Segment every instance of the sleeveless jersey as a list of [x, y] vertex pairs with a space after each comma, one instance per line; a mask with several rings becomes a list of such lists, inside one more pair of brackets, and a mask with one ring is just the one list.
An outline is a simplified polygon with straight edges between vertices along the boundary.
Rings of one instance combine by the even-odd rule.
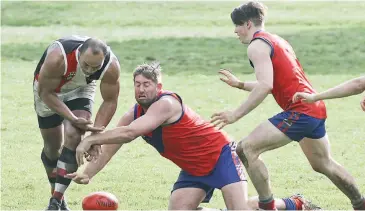
[[[271, 59], [273, 67], [273, 72], [274, 76], [272, 94], [279, 106], [285, 111], [294, 111], [308, 115], [315, 118], [324, 119], [326, 118], [326, 109], [323, 100], [312, 104], [306, 103], [300, 101], [295, 103], [292, 102], [293, 95], [297, 92], [315, 93], [316, 92], [306, 77], [302, 67], [298, 60], [292, 47], [286, 40], [276, 35], [263, 31], [259, 31], [255, 33], [251, 42], [259, 38], [271, 46]], [[254, 64], [250, 61], [252, 68]]]
[[[78, 57], [79, 47], [90, 37], [82, 36], [78, 36], [74, 35], [74, 36], [67, 37], [56, 40], [53, 44], [57, 44], [61, 50], [64, 57], [65, 67], [64, 73], [60, 82], [58, 86], [55, 91], [60, 94], [69, 92], [76, 89], [87, 85], [91, 83], [95, 83], [95, 80], [101, 80], [105, 72], [109, 67], [112, 61], [116, 57], [108, 46], [108, 52], [106, 56], [103, 64], [101, 68], [93, 74], [87, 77], [83, 74], [78, 61]], [[43, 54], [38, 64], [34, 73], [34, 82], [36, 86], [38, 83], [38, 79], [41, 68], [47, 55], [48, 47]]]
[[[222, 148], [229, 143], [229, 138], [225, 133], [217, 129], [210, 123], [204, 120], [189, 107], [182, 103], [182, 99], [177, 94], [167, 91], [162, 91], [159, 95], [156, 101], [162, 97], [167, 95], [175, 98], [182, 104], [182, 113], [180, 118], [174, 123], [166, 125], [162, 125], [149, 133], [142, 136], [142, 137], [147, 143], [151, 145], [164, 157], [170, 160], [185, 171], [194, 176], [203, 176], [209, 174], [214, 168], [219, 158]], [[135, 104], [134, 117], [136, 119], [145, 113], [139, 104]]]

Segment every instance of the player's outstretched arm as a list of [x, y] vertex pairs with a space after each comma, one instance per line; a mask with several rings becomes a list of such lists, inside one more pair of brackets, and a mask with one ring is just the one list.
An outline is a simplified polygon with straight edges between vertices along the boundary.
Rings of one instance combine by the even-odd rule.
[[[110, 144], [108, 145], [103, 145], [101, 150], [101, 154], [95, 159], [88, 163], [82, 173], [74, 173], [66, 175], [67, 178], [72, 179], [75, 183], [82, 184], [88, 184], [93, 177], [104, 168], [114, 155], [120, 148], [123, 144]], [[118, 123], [117, 127], [126, 126], [130, 124], [134, 119], [134, 106], [126, 113], [125, 113]]]
[[230, 70], [225, 69], [221, 69], [218, 73], [219, 73], [224, 77], [220, 77], [220, 80], [224, 82], [230, 86], [236, 88], [241, 89], [247, 91], [252, 91], [255, 87], [257, 85], [257, 81], [249, 81], [243, 82], [238, 79]]
[[222, 128], [228, 124], [232, 124], [241, 118], [246, 115], [258, 106], [271, 92], [273, 85], [273, 68], [270, 56], [271, 49], [269, 45], [263, 41], [259, 40], [254, 40], [248, 48], [248, 55], [250, 59], [254, 64], [257, 83], [254, 88], [249, 95], [246, 101], [243, 102], [238, 108], [233, 111], [229, 111], [219, 112], [212, 115], [211, 120], [212, 123], [220, 128]]
[[359, 94], [365, 91], [365, 76], [363, 76], [345, 82], [339, 85], [320, 93], [316, 94], [311, 94], [300, 92], [296, 93], [293, 97], [293, 102], [297, 102], [299, 100], [310, 103], [315, 102], [321, 100], [337, 98], [341, 98]]
[[116, 111], [118, 103], [118, 99], [120, 87], [119, 77], [120, 75], [120, 67], [119, 62], [115, 59], [110, 65], [104, 76], [101, 81], [100, 86], [101, 95], [103, 99], [103, 101], [97, 112], [95, 120], [94, 126], [99, 127], [108, 125]]
[[[83, 164], [83, 154], [89, 150], [91, 146], [96, 144], [100, 145], [105, 144], [122, 144], [130, 142], [142, 135], [152, 131], [161, 125], [166, 121], [175, 115], [177, 111], [173, 106], [177, 106], [176, 100], [171, 97], [164, 97], [159, 100], [150, 106], [145, 114], [137, 119], [127, 126], [118, 127], [114, 129], [92, 135], [87, 137], [81, 141], [76, 150], [77, 164], [78, 162], [79, 166]], [[181, 109], [178, 111], [181, 112]]]

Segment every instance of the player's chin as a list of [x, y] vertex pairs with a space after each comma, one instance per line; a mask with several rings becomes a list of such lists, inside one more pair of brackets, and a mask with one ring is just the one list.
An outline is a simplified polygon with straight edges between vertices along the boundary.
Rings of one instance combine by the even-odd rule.
[[148, 107], [149, 106], [153, 103], [153, 100], [151, 100], [144, 98], [140, 99], [142, 98], [139, 98], [136, 100], [139, 105]]
[[242, 45], [243, 44], [247, 44], [245, 45], [250, 44], [250, 42], [245, 40], [241, 40]]

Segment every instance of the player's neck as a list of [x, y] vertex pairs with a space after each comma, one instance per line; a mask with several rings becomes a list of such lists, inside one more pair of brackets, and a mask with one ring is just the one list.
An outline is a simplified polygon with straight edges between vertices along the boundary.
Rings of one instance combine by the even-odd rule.
[[250, 36], [252, 40], [253, 38], [257, 32], [262, 31], [264, 31], [264, 27], [262, 26], [257, 26], [259, 27], [254, 27], [252, 28], [250, 34], [251, 32], [251, 36]]
[[144, 112], [145, 113], [146, 113], [149, 107], [150, 106], [141, 106]]

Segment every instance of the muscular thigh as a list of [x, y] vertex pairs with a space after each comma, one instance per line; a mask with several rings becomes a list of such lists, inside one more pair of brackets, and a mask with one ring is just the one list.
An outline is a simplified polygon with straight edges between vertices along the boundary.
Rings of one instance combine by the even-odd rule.
[[[70, 122], [67, 120], [65, 120], [64, 123], [65, 138], [64, 142], [64, 146], [72, 150], [75, 150], [77, 146], [80, 142], [82, 137], [85, 133], [85, 131], [81, 130], [76, 127]], [[72, 111], [75, 115], [75, 116], [87, 119], [89, 119], [91, 118], [91, 114], [87, 111], [81, 110], [74, 110], [76, 111]]]
[[61, 124], [59, 125], [51, 128], [43, 129], [41, 127], [40, 131], [44, 142], [44, 152], [49, 159], [53, 160], [57, 159], [59, 155], [59, 151], [61, 147], [63, 140], [63, 125]]
[[[79, 98], [67, 102], [65, 103], [75, 116], [86, 119], [91, 119], [92, 114], [91, 114], [93, 103], [90, 99], [84, 98]], [[65, 119], [64, 124], [65, 138], [64, 145], [68, 148], [74, 150], [75, 150], [85, 132], [75, 127], [72, 123]]]
[[168, 208], [170, 210], [196, 210], [201, 202], [203, 201], [206, 196], [206, 191], [199, 188], [190, 187], [186, 188], [182, 188], [174, 190], [171, 195]]
[[281, 131], [276, 127], [269, 121], [266, 121], [262, 123], [257, 127], [246, 137], [242, 140], [240, 145], [242, 146], [243, 143], [243, 148], [249, 151], [255, 152], [255, 154], [260, 154], [266, 151], [274, 149], [285, 145], [291, 142], [291, 139], [288, 137]]
[[247, 182], [248, 181], [239, 181], [241, 182], [232, 183], [225, 186], [221, 189], [226, 206], [228, 210], [245, 210], [249, 209], [248, 204]]
[[329, 140], [327, 134], [323, 137], [318, 139], [304, 138], [300, 143], [300, 148], [301, 146], [303, 152], [306, 156], [308, 160], [313, 167], [319, 167], [325, 165], [330, 159], [330, 145]]

